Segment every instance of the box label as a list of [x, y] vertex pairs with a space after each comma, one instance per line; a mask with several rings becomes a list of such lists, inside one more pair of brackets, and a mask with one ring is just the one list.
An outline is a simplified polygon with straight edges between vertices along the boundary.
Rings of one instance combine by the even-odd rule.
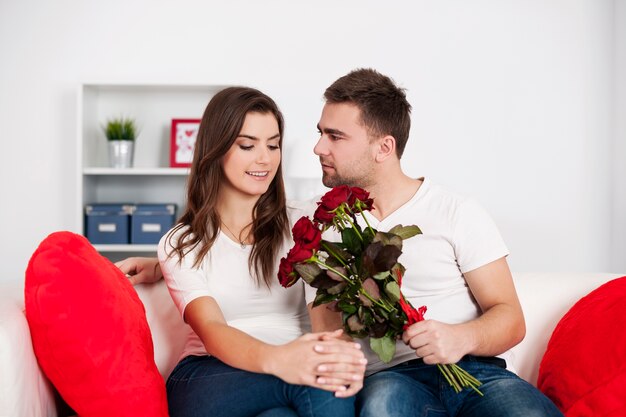
[[100, 223], [102, 224], [98, 224], [98, 231], [101, 232], [116, 232], [116, 224], [114, 223]]
[[142, 232], [147, 232], [152, 233], [157, 232], [161, 232], [161, 224], [155, 223], [143, 223], [141, 227]]

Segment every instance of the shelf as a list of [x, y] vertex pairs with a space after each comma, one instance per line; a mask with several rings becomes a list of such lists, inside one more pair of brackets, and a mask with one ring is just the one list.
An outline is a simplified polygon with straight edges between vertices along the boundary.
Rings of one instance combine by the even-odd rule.
[[[76, 153], [77, 197], [75, 207], [76, 230], [85, 233], [85, 206], [89, 204], [125, 203], [140, 204], [177, 204], [176, 217], [185, 212], [187, 202], [186, 185], [190, 172], [189, 168], [170, 168], [171, 128], [173, 119], [199, 119], [212, 96], [226, 86], [209, 84], [106, 82], [99, 83], [82, 83], [79, 87], [77, 97], [77, 130]], [[109, 167], [108, 143], [101, 127], [109, 119], [122, 115], [135, 119], [140, 130], [134, 144], [134, 168], [121, 169]], [[95, 244], [95, 249], [111, 260], [132, 256], [155, 256], [158, 245], [108, 244]]]
[[157, 252], [157, 244], [97, 244], [93, 245], [96, 250], [100, 252]]
[[83, 168], [83, 175], [104, 176], [110, 176], [114, 175], [123, 176], [131, 176], [135, 175], [140, 176], [144, 175], [147, 176], [184, 176], [188, 175], [190, 170], [187, 168], [167, 168], [163, 167], [151, 168], [119, 168], [97, 167], [93, 167], [89, 168]]

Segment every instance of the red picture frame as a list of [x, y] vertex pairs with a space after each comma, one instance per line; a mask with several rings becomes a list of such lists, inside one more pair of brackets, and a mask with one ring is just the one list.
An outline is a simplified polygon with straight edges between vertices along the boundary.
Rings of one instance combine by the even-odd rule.
[[170, 145], [170, 167], [190, 167], [192, 162], [195, 143], [200, 123], [200, 119], [172, 119]]

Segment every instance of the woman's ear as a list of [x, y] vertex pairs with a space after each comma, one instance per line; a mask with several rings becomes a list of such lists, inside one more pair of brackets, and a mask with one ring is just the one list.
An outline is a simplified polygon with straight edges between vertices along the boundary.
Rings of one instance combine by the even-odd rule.
[[382, 162], [392, 156], [396, 155], [395, 149], [396, 147], [396, 141], [394, 137], [390, 135], [387, 135], [379, 139], [378, 146], [375, 157], [376, 162]]

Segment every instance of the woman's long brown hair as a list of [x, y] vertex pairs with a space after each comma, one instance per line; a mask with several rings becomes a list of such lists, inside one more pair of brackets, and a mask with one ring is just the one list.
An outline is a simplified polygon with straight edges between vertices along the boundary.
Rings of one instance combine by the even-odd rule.
[[[177, 225], [170, 233], [167, 240], [180, 259], [198, 246], [198, 251], [194, 266], [198, 268], [214, 243], [220, 231], [221, 219], [216, 207], [221, 183], [224, 179], [222, 160], [238, 136], [248, 113], [255, 112], [273, 115], [277, 121], [280, 135], [279, 144], [281, 149], [284, 129], [283, 117], [275, 102], [269, 97], [256, 89], [244, 87], [229, 87], [217, 93], [209, 102], [202, 117], [195, 146], [193, 160], [187, 185], [187, 206]], [[255, 205], [253, 212], [252, 234], [255, 239], [248, 263], [249, 268], [258, 286], [263, 281], [269, 286], [274, 277], [277, 256], [285, 237], [289, 235], [289, 227], [286, 209], [285, 189], [280, 164], [275, 176], [268, 189], [259, 199]], [[171, 241], [175, 231], [188, 226], [180, 234], [176, 242]]]

